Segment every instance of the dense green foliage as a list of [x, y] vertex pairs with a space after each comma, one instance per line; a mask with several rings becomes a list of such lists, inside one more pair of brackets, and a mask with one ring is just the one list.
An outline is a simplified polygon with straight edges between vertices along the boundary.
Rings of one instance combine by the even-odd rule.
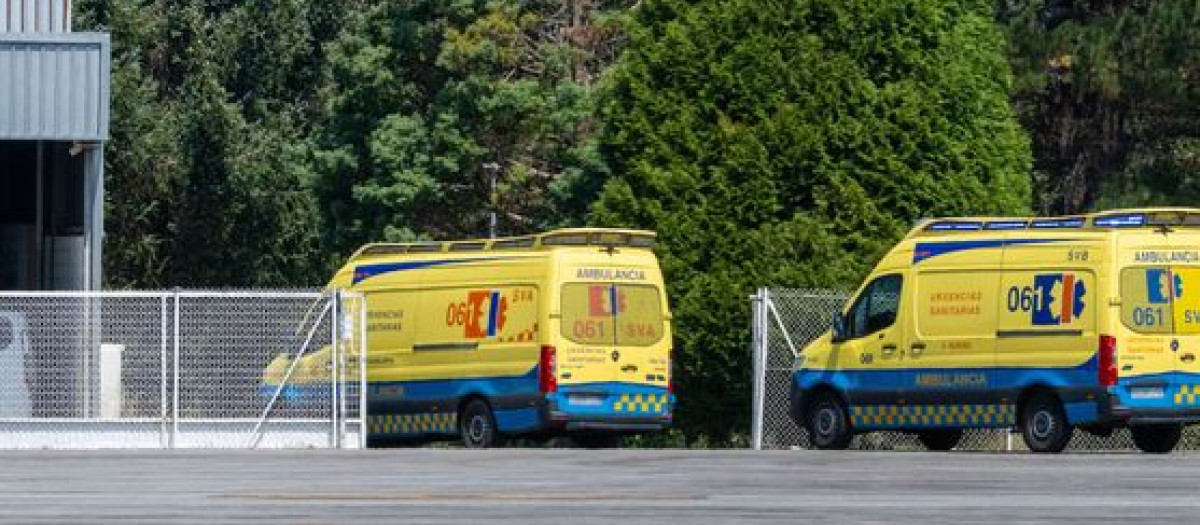
[[965, 213], [1069, 212], [1126, 204], [1194, 204], [1200, 193], [1200, 111], [1192, 101], [1200, 88], [1200, 0], [697, 0], [177, 0], [82, 0], [76, 4], [77, 28], [102, 28], [114, 35], [112, 137], [107, 147], [106, 274], [109, 286], [313, 286], [355, 246], [368, 240], [484, 236], [494, 211], [500, 235], [575, 224], [630, 225], [657, 229], [675, 315], [682, 424], [687, 435], [721, 439], [747, 422], [749, 294], [759, 285], [850, 287], [917, 218]]
[[327, 245], [343, 252], [369, 240], [481, 236], [489, 231], [489, 212], [497, 213], [497, 234], [521, 233], [580, 221], [588, 203], [579, 190], [585, 169], [595, 170], [597, 160], [592, 143], [594, 80], [613, 55], [613, 38], [618, 32], [607, 12], [620, 5], [598, 6], [591, 2], [530, 1], [526, 2], [451, 2], [425, 0], [375, 3], [351, 15], [340, 35], [326, 46], [330, 63], [323, 77], [321, 128], [313, 139], [312, 162], [313, 180], [324, 211]]
[[320, 56], [313, 40], [315, 23], [329, 15], [310, 8], [304, 0], [256, 0], [222, 3], [206, 1], [146, 3], [134, 0], [116, 0], [109, 2], [83, 2], [77, 8], [82, 25], [100, 25], [113, 33], [112, 136], [106, 152], [107, 189], [105, 274], [109, 286], [291, 286], [310, 283], [324, 270], [317, 242], [317, 200], [295, 167], [296, 146], [307, 134], [313, 100], [309, 92]]
[[1013, 42], [1012, 62], [1019, 79], [1013, 102], [1033, 139], [1035, 158], [1036, 209], [1043, 213], [1068, 213], [1130, 205], [1196, 205], [1200, 195], [1200, 105], [1195, 104], [1200, 91], [1200, 4], [1194, 0], [1043, 0], [1035, 2], [1002, 2], [999, 11]]
[[615, 58], [622, 33], [614, 15], [625, 8], [620, 1], [529, 2], [435, 1], [314, 2], [309, 0], [180, 1], [96, 0], [78, 5], [79, 26], [110, 30], [114, 42], [113, 131], [108, 150], [108, 237], [105, 266], [109, 286], [310, 286], [324, 281], [331, 267], [364, 241], [421, 237], [454, 238], [487, 235], [489, 212], [496, 211], [498, 233], [524, 233], [582, 221], [604, 171], [595, 152], [594, 85], [604, 67]]
[[1028, 207], [1030, 147], [1007, 102], [1009, 78], [1002, 33], [993, 25], [987, 4], [963, 2], [948, 6], [901, 0], [803, 0], [772, 2], [736, 0], [685, 7], [685, 3], [650, 2], [638, 17], [630, 46], [611, 74], [612, 93], [603, 109], [602, 151], [612, 174], [596, 210], [595, 222], [655, 228], [660, 234], [662, 259], [674, 305], [682, 422], [696, 432], [715, 434], [744, 419], [747, 402], [749, 296], [757, 286], [852, 286], [882, 253], [921, 217], [975, 213], [1021, 213]]

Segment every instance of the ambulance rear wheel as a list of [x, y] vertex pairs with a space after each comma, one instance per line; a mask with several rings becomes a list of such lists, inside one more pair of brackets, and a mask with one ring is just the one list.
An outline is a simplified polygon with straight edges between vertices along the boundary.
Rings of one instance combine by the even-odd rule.
[[1174, 424], [1154, 425], [1131, 426], [1130, 429], [1135, 446], [1143, 452], [1163, 454], [1171, 452], [1176, 446], [1182, 436], [1182, 426]]
[[953, 449], [960, 441], [963, 435], [963, 429], [941, 429], [937, 430], [926, 430], [918, 432], [917, 436], [920, 441], [928, 450], [935, 451], [948, 451]]
[[849, 447], [852, 436], [849, 420], [845, 406], [840, 398], [828, 391], [819, 395], [812, 403], [807, 410], [805, 424], [809, 434], [810, 441], [815, 448], [825, 450], [843, 450]]
[[488, 404], [481, 399], [473, 399], [464, 407], [459, 418], [459, 427], [462, 443], [467, 449], [482, 449], [495, 447], [501, 444], [501, 439], [496, 425], [494, 416]]
[[1067, 419], [1061, 403], [1055, 396], [1047, 392], [1038, 392], [1029, 398], [1024, 405], [1020, 421], [1022, 433], [1025, 443], [1032, 452], [1039, 453], [1059, 453], [1066, 447], [1072, 436], [1074, 430]]

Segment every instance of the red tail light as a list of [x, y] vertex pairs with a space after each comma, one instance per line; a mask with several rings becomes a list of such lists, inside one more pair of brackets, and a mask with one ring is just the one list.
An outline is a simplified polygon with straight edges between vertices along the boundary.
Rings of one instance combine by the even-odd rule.
[[1108, 335], [1101, 335], [1099, 349], [1099, 380], [1101, 386], [1116, 386], [1118, 379], [1118, 372], [1116, 362], [1116, 338]]
[[539, 360], [538, 383], [540, 393], [552, 393], [557, 391], [556, 368], [556, 349], [552, 346], [542, 346]]

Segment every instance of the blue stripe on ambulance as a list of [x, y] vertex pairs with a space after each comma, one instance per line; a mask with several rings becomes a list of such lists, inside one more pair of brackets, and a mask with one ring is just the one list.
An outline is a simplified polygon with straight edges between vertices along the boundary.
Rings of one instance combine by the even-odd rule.
[[512, 259], [518, 257], [492, 257], [488, 258], [456, 259], [445, 259], [389, 263], [366, 264], [355, 267], [352, 283], [357, 284], [367, 279], [388, 273], [400, 271], [413, 270], [455, 264], [478, 263]]
[[[801, 370], [793, 376], [799, 391], [807, 391], [822, 385], [830, 386], [848, 395], [852, 416], [856, 406], [882, 406], [896, 417], [895, 422], [883, 424], [879, 428], [910, 426], [963, 426], [959, 423], [941, 422], [934, 424], [932, 419], [914, 419], [910, 416], [935, 415], [925, 413], [926, 407], [956, 407], [961, 413], [981, 415], [995, 415], [977, 426], [1008, 426], [1012, 424], [1007, 416], [1014, 407], [1015, 399], [1010, 399], [1008, 404], [984, 404], [980, 410], [980, 403], [955, 403], [953, 388], [944, 389], [947, 402], [936, 405], [864, 405], [855, 403], [855, 392], [869, 391], [884, 378], [893, 379], [898, 375], [913, 377], [923, 373], [944, 374], [967, 373], [986, 373], [988, 378], [987, 389], [997, 391], [1019, 391], [1027, 387], [1039, 385], [1055, 388], [1066, 388], [1095, 385], [1098, 381], [1098, 358], [1094, 356], [1079, 365], [1065, 367], [1007, 368], [938, 368], [847, 370]], [[1099, 415], [1097, 402], [1065, 402], [1064, 408], [1072, 424], [1085, 424], [1098, 421]], [[930, 387], [907, 384], [900, 387], [910, 391], [930, 391]], [[891, 406], [908, 408], [886, 409]], [[903, 396], [898, 390], [896, 396]]]
[[488, 314], [487, 337], [493, 337], [496, 335], [498, 320], [499, 307], [501, 295], [499, 291], [492, 291], [490, 294], [490, 301]]
[[[493, 401], [508, 398], [539, 399], [536, 365], [522, 375], [410, 381], [371, 382], [368, 386], [368, 423], [373, 432], [399, 435], [444, 434], [457, 432], [456, 419], [457, 401], [469, 395], [481, 395]], [[570, 416], [611, 421], [633, 418], [669, 415], [675, 398], [662, 387], [614, 382], [559, 385], [559, 391], [544, 396], [556, 407], [556, 411]], [[522, 432], [536, 430], [544, 426], [540, 406], [506, 407], [493, 402], [493, 412], [499, 430], [503, 432]], [[329, 385], [285, 385], [285, 399], [315, 403], [327, 403], [329, 396]], [[600, 393], [602, 401], [598, 404], [574, 404], [571, 393]], [[419, 405], [423, 402], [439, 408], [402, 413], [394, 408], [398, 404]], [[275, 386], [262, 386], [260, 392], [266, 397], [273, 395]]]
[[913, 264], [918, 263], [926, 259], [941, 255], [976, 249], [999, 248], [1016, 245], [1039, 244], [1070, 241], [1077, 239], [986, 239], [982, 240], [917, 242], [913, 252]]
[[[794, 376], [798, 389], [807, 390], [819, 385], [829, 385], [849, 394], [851, 404], [850, 413], [853, 425], [865, 428], [881, 428], [981, 426], [1004, 427], [1014, 425], [1015, 398], [1007, 404], [955, 403], [953, 389], [945, 389], [948, 403], [933, 405], [873, 405], [855, 404], [853, 395], [880, 383], [881, 378], [902, 373], [920, 374], [989, 373], [989, 389], [1008, 391], [1019, 391], [1029, 386], [1040, 385], [1056, 388], [1085, 387], [1097, 384], [1098, 359], [1094, 357], [1074, 367], [1026, 368], [951, 368], [824, 371], [820, 370], [804, 370]], [[1180, 372], [1121, 376], [1117, 385], [1107, 391], [1116, 396], [1119, 405], [1134, 409], [1200, 408], [1200, 374]], [[1099, 400], [1067, 402], [1063, 406], [1072, 424], [1087, 424], [1099, 421]], [[1153, 394], [1157, 389], [1159, 395], [1134, 395], [1135, 389], [1147, 389]], [[910, 391], [928, 388], [905, 385]]]

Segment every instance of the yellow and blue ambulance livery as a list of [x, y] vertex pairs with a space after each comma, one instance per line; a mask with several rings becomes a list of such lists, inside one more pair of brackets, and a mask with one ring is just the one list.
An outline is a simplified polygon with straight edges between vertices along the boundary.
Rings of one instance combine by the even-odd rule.
[[[672, 420], [670, 317], [660, 270], [653, 252], [654, 233], [636, 230], [566, 229], [535, 235], [488, 240], [368, 245], [359, 250], [331, 281], [329, 288], [362, 292], [366, 307], [368, 432], [372, 438], [458, 436], [467, 447], [491, 447], [505, 436], [570, 434], [586, 445], [611, 444], [620, 434], [660, 430]], [[292, 399], [320, 399], [328, 385], [311, 379], [328, 360], [328, 353], [319, 352], [303, 358], [285, 389]], [[263, 392], [274, 392], [292, 362], [282, 354], [266, 369]]]
[[855, 433], [883, 430], [913, 431], [929, 449], [953, 449], [966, 428], [1018, 427], [1032, 452], [1061, 452], [1077, 427], [1100, 435], [1128, 426], [1138, 448], [1148, 452], [1170, 452], [1179, 441], [1182, 427], [1200, 420], [1200, 209], [1157, 208], [1112, 211], [1078, 216], [1047, 218], [957, 218], [923, 221], [882, 259], [833, 323], [833, 328], [798, 354], [792, 385], [792, 414], [817, 448], [845, 448]]

